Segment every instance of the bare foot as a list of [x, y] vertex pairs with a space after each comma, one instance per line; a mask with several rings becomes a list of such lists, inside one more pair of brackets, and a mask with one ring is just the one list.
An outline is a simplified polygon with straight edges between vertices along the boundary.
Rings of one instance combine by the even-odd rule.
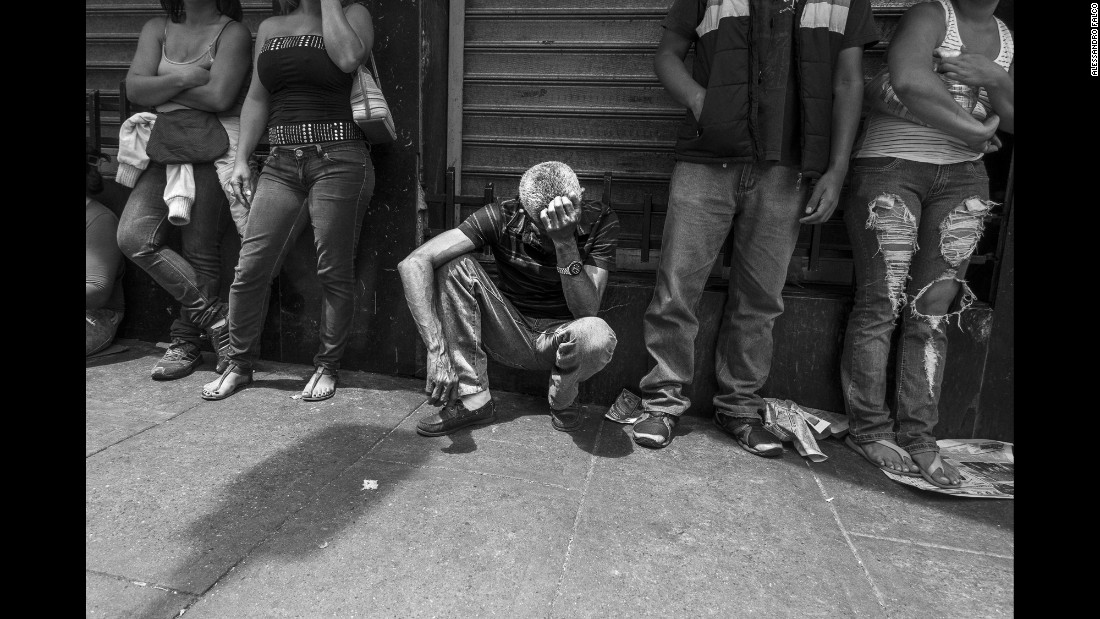
[[919, 469], [909, 457], [904, 457], [892, 449], [876, 442], [872, 442], [859, 445], [867, 454], [870, 459], [881, 467], [885, 467], [892, 471], [900, 473], [919, 473]]
[[312, 376], [302, 392], [302, 397], [324, 398], [334, 393], [336, 385], [336, 376], [328, 374], [321, 374], [318, 372]]
[[926, 472], [936, 481], [942, 484], [956, 486], [961, 485], [961, 475], [955, 468], [940, 458], [938, 452], [924, 452], [911, 455], [913, 459], [921, 469]]
[[234, 392], [239, 384], [250, 382], [251, 377], [245, 374], [240, 374], [231, 371], [227, 371], [216, 379], [204, 385], [202, 393], [204, 397], [217, 399], [225, 397]]

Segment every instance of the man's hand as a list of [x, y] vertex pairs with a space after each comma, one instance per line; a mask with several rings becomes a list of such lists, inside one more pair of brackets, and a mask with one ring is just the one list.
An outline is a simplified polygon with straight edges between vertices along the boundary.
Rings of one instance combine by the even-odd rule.
[[1007, 72], [992, 60], [982, 54], [964, 52], [957, 56], [948, 58], [942, 58], [935, 69], [948, 77], [973, 88], [982, 87], [990, 88], [998, 81], [1007, 77]]
[[697, 122], [701, 122], [701, 115], [705, 99], [706, 89], [700, 86], [691, 97], [689, 106]]
[[542, 211], [539, 215], [546, 232], [556, 244], [561, 243], [572, 242], [574, 237], [574, 231], [581, 215], [581, 196], [584, 191], [582, 187], [581, 194], [572, 192], [566, 196], [559, 196], [553, 199], [547, 208]]
[[429, 394], [428, 402], [433, 405], [451, 405], [458, 396], [458, 378], [445, 345], [441, 345], [434, 353], [429, 347], [427, 363], [428, 362], [425, 391]]
[[821, 224], [829, 219], [837, 206], [846, 171], [830, 168], [819, 178], [813, 188], [805, 209], [806, 216], [798, 220], [804, 224]]

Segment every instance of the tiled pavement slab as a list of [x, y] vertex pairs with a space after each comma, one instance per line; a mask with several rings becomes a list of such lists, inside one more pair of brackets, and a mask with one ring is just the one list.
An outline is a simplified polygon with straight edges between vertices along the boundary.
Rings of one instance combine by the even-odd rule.
[[854, 542], [877, 587], [884, 596], [890, 619], [941, 617], [945, 618], [1014, 617], [1014, 563], [1012, 559], [874, 539], [854, 537]]
[[[597, 459], [580, 516], [569, 565], [552, 617], [663, 616], [881, 616], [882, 608], [813, 478], [792, 450], [783, 456], [792, 462], [763, 459], [743, 451], [734, 441], [701, 418], [683, 418], [673, 443], [662, 450], [635, 449], [629, 458]], [[608, 423], [603, 430], [611, 437], [627, 433], [626, 427]]]
[[[86, 398], [113, 403], [118, 409], [141, 410], [168, 417], [190, 408], [196, 403], [201, 385], [214, 379], [218, 376], [213, 371], [215, 359], [213, 353], [204, 353], [204, 364], [189, 376], [171, 381], [153, 381], [150, 376], [151, 369], [164, 353], [164, 349], [149, 343], [127, 340], [130, 351], [86, 362]], [[181, 388], [181, 385], [198, 386], [198, 390]]]
[[196, 396], [202, 384], [214, 379], [214, 354], [203, 355], [207, 362], [191, 375], [175, 381], [153, 381], [150, 377], [151, 368], [165, 351], [147, 342], [127, 340], [128, 351], [88, 361], [86, 366], [86, 456], [94, 453], [167, 420], [197, 405], [201, 400]]
[[[295, 514], [285, 527], [255, 551], [186, 613], [188, 617], [443, 617], [542, 617], [550, 609], [581, 493], [539, 483], [467, 472], [413, 467], [363, 459], [325, 489], [310, 506]], [[377, 489], [363, 489], [364, 480], [377, 480]]]
[[[424, 398], [413, 385], [420, 381], [346, 373], [346, 385], [332, 400], [312, 403], [292, 399], [312, 369], [299, 366], [267, 372], [256, 384], [223, 401], [207, 402], [196, 397], [201, 386], [172, 381], [200, 402], [190, 410], [86, 459], [86, 568], [97, 572], [150, 580], [184, 592], [200, 594], [275, 528], [408, 416]], [[356, 380], [373, 386], [355, 388]]]
[[444, 437], [421, 437], [414, 432], [418, 420], [436, 411], [427, 404], [403, 422], [399, 431], [377, 446], [368, 458], [399, 463], [407, 462], [407, 454], [416, 453], [419, 465], [511, 477], [573, 489], [579, 489], [585, 477], [598, 428], [605, 408], [596, 406], [587, 407], [587, 419], [580, 431], [568, 433], [552, 429], [546, 399], [501, 392], [493, 395], [497, 402], [495, 422], [477, 427], [466, 428]]
[[156, 584], [140, 581], [136, 584], [123, 578], [86, 571], [86, 617], [90, 619], [96, 618], [115, 619], [168, 619], [178, 617], [181, 610], [198, 600], [196, 596], [169, 590]]
[[316, 404], [294, 399], [313, 370], [308, 366], [264, 362], [253, 385], [220, 403], [200, 400], [201, 385], [215, 376], [207, 370], [167, 384], [148, 380], [148, 370], [163, 351], [147, 344], [87, 368], [87, 617], [172, 617], [189, 605], [186, 616], [473, 616], [541, 617], [682, 615], [687, 616], [997, 616], [1013, 613], [1013, 502], [948, 498], [895, 484], [835, 440], [821, 442], [829, 461], [811, 465], [790, 449], [775, 461], [750, 455], [706, 419], [685, 417], [670, 447], [653, 451], [633, 444], [627, 427], [602, 420], [602, 407], [590, 407], [584, 428], [573, 435], [552, 430], [544, 398], [498, 392], [497, 422], [435, 439], [415, 435], [415, 422], [434, 410], [424, 403], [423, 380], [342, 371], [337, 397]]
[[943, 546], [1007, 556], [1014, 554], [1014, 500], [960, 498], [921, 490], [894, 482], [839, 441], [828, 439], [819, 443], [829, 460], [810, 466], [832, 497], [837, 496], [833, 503], [846, 527], [854, 534]]

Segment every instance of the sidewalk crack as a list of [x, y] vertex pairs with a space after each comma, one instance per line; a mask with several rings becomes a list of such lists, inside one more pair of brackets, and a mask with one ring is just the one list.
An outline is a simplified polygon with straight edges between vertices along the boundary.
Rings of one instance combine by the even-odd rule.
[[909, 540], [877, 535], [860, 533], [852, 531], [851, 536], [860, 537], [882, 541], [912, 545], [922, 547], [966, 553], [995, 558], [1014, 560], [1014, 556], [957, 547], [913, 540]]
[[[171, 421], [184, 414], [193, 410], [198, 407], [203, 405], [205, 401], [201, 400], [191, 406], [180, 411], [164, 419], [154, 422], [150, 422], [149, 426], [132, 434], [126, 436], [114, 442], [100, 448], [86, 455], [86, 460], [114, 446], [131, 439]], [[258, 373], [258, 377], [273, 373], [270, 371]]]
[[163, 591], [174, 594], [198, 597], [200, 594], [170, 587], [160, 583], [123, 576], [86, 568], [86, 572], [92, 574], [128, 583], [136, 586], [149, 588]]
[[591, 479], [594, 473], [595, 466], [598, 459], [597, 454], [599, 449], [604, 423], [600, 423], [598, 427], [587, 472], [582, 487], [581, 496], [575, 516], [563, 563], [560, 572], [554, 595], [549, 607], [547, 617], [552, 616], [554, 608], [561, 596], [564, 581], [569, 565], [581, 517], [586, 501]]
[[860, 556], [857, 550], [839, 516], [839, 514], [832, 502], [823, 484], [810, 464], [808, 460], [805, 463], [816, 483], [822, 496], [825, 500], [844, 539], [861, 569], [875, 596], [886, 617], [890, 616], [885, 600], [883, 595], [875, 583], [873, 578]]

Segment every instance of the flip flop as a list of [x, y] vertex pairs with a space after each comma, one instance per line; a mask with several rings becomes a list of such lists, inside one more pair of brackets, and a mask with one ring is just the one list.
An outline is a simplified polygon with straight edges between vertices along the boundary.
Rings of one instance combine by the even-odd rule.
[[318, 366], [315, 372], [306, 386], [310, 388], [310, 393], [312, 393], [312, 388], [316, 387], [316, 377], [319, 381], [319, 376], [329, 375], [333, 376], [334, 382], [333, 390], [326, 395], [318, 397], [308, 396], [303, 395], [301, 400], [313, 402], [326, 400], [332, 397], [336, 392], [336, 383], [338, 380], [338, 372], [324, 367], [325, 366]]
[[[247, 376], [247, 380], [237, 383], [229, 392], [218, 395], [206, 391], [204, 388], [201, 395], [204, 400], [209, 400], [213, 401], [225, 399], [247, 386], [253, 383], [251, 371], [246, 375], [240, 372], [233, 372], [240, 375]], [[219, 390], [227, 375], [235, 370], [237, 366], [231, 364], [221, 376], [217, 387]]]
[[[854, 451], [862, 456], [869, 462], [881, 470], [894, 474], [897, 474], [909, 477], [921, 477], [922, 473], [916, 473], [905, 471], [897, 471], [884, 466], [881, 466], [869, 456], [860, 444], [854, 442], [850, 435], [845, 437], [844, 441], [846, 445]], [[876, 443], [886, 446], [905, 458], [913, 459], [904, 449], [900, 448], [897, 444], [883, 440], [877, 440]]]
[[[917, 465], [920, 470], [920, 476], [930, 483], [940, 488], [951, 489], [957, 489], [961, 488], [962, 477], [960, 472], [960, 483], [955, 485], [941, 483], [935, 480], [932, 474], [918, 464]], [[937, 452], [930, 466], [932, 472], [944, 469], [944, 464], [938, 452]]]

